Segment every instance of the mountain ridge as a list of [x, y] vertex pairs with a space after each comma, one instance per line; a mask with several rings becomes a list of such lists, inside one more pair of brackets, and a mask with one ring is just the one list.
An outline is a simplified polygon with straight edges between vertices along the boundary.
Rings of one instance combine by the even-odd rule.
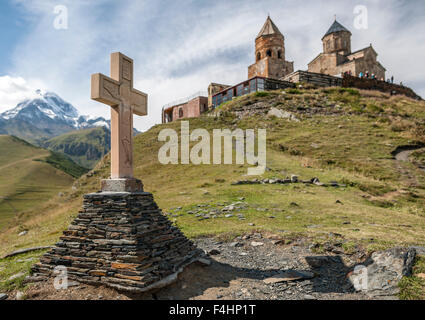
[[53, 92], [37, 90], [35, 98], [25, 100], [17, 104], [15, 108], [10, 109], [0, 114], [0, 133], [13, 135], [38, 145], [43, 141], [71, 131], [92, 128], [102, 126], [110, 130], [110, 121], [102, 117], [93, 117], [85, 115], [80, 115], [77, 109], [71, 104], [62, 99], [60, 96]]
[[68, 132], [50, 139], [41, 143], [41, 146], [50, 150], [64, 154], [80, 165], [86, 168], [93, 168], [97, 162], [109, 152], [110, 148], [110, 131], [105, 127], [102, 126], [93, 128], [83, 129]]

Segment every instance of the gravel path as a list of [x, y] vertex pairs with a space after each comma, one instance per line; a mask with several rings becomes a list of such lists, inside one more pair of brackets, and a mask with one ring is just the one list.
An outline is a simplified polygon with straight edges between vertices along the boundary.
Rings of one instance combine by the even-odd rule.
[[[208, 267], [197, 263], [190, 266], [179, 276], [179, 280], [170, 286], [153, 292], [141, 295], [133, 295], [120, 293], [110, 289], [85, 285], [78, 285], [67, 290], [55, 291], [50, 283], [39, 283], [32, 287], [26, 294], [28, 299], [80, 299], [84, 300], [111, 299], [125, 300], [134, 299], [154, 299], [179, 300], [193, 299], [198, 300], [211, 299], [248, 300], [252, 299], [267, 300], [369, 300], [369, 296], [354, 292], [352, 285], [347, 279], [347, 274], [355, 264], [361, 261], [365, 256], [360, 252], [350, 256], [342, 254], [314, 254], [307, 241], [301, 239], [290, 244], [285, 244], [280, 241], [265, 238], [260, 234], [253, 234], [248, 236], [240, 237], [230, 242], [218, 242], [214, 239], [208, 238], [195, 241], [198, 246], [211, 254], [212, 262]], [[292, 270], [315, 276], [309, 278], [278, 283], [266, 283], [265, 279], [278, 276], [288, 270]]]

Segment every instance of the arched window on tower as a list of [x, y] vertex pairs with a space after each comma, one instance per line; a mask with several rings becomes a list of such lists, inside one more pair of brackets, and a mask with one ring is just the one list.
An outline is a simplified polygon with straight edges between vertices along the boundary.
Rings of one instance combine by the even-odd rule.
[[280, 50], [278, 50], [278, 59], [282, 59], [282, 51]]
[[257, 54], [257, 61], [261, 60], [261, 54], [259, 51]]
[[266, 56], [272, 57], [272, 52], [269, 48], [269, 50], [267, 50], [266, 54], [268, 55]]

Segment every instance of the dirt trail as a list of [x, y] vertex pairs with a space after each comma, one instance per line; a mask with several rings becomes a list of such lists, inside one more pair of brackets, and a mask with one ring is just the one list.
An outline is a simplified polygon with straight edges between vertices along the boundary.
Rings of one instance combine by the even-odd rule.
[[[423, 146], [403, 146], [397, 148], [392, 154], [394, 155], [396, 162], [395, 166], [398, 171], [405, 177], [406, 184], [410, 187], [415, 187], [419, 186], [415, 173], [404, 164], [404, 162], [409, 162], [409, 158], [412, 153], [419, 149], [425, 148]], [[425, 168], [418, 168], [420, 169], [425, 171]]]

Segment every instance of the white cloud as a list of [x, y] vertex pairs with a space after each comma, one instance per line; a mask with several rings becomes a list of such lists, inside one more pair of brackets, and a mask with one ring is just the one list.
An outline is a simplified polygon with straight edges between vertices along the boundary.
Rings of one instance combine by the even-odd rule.
[[322, 49], [321, 38], [331, 24], [335, 13], [340, 22], [353, 32], [353, 50], [365, 47], [372, 42], [379, 55], [380, 61], [396, 79], [410, 85], [421, 94], [425, 95], [423, 75], [424, 65], [422, 57], [425, 48], [424, 33], [418, 32], [425, 29], [424, 8], [423, 1], [380, 0], [364, 1], [369, 11], [369, 29], [365, 31], [353, 29], [353, 10], [359, 1], [315, 0], [306, 0], [302, 5], [296, 0], [276, 1], [268, 0], [196, 1], [184, 0], [174, 1], [164, 0], [160, 1], [102, 0], [96, 1], [64, 0], [60, 3], [67, 6], [69, 15], [69, 30], [56, 30], [53, 26], [54, 16], [53, 9], [58, 2], [51, 0], [15, 0], [26, 9], [32, 32], [22, 39], [13, 52], [13, 64], [9, 73], [28, 79], [42, 79], [47, 89], [54, 91], [75, 105], [82, 114], [109, 116], [109, 107], [90, 100], [90, 74], [100, 72], [109, 74], [109, 53], [116, 51], [121, 51], [135, 60], [135, 84], [137, 88], [149, 94], [149, 117], [135, 117], [135, 125], [138, 129], [143, 130], [160, 121], [162, 105], [206, 88], [211, 81], [232, 84], [246, 79], [248, 65], [254, 62], [254, 40], [269, 12], [272, 18], [285, 36], [287, 60], [295, 61], [295, 69], [306, 69], [308, 64]]
[[23, 100], [35, 98], [36, 94], [35, 92], [38, 88], [42, 88], [43, 86], [40, 81], [35, 81], [30, 83], [21, 77], [1, 76], [0, 79], [0, 113], [15, 107], [18, 103], [23, 101]]

